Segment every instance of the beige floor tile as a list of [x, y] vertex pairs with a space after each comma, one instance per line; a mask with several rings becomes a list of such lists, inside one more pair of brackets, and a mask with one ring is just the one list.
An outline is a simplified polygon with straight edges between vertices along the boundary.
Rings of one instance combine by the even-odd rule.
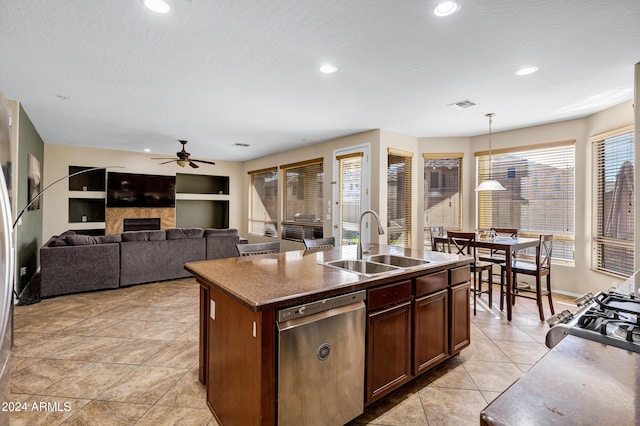
[[492, 340], [479, 340], [472, 340], [470, 346], [466, 348], [460, 353], [459, 358], [462, 362], [473, 360], [500, 362], [509, 362], [510, 360]]
[[516, 365], [523, 373], [528, 371], [534, 364], [528, 364], [516, 363]]
[[179, 336], [175, 339], [176, 341], [197, 342], [199, 342], [200, 331], [200, 327], [199, 322], [197, 322], [189, 328], [186, 332]]
[[198, 356], [199, 346], [197, 342], [172, 341], [163, 347], [154, 355], [144, 362], [144, 365], [169, 367], [190, 369], [198, 365]]
[[83, 318], [59, 316], [45, 316], [39, 315], [31, 320], [33, 322], [15, 329], [18, 331], [27, 333], [50, 334], [56, 333], [62, 329], [82, 321]]
[[115, 384], [111, 388], [99, 395], [97, 399], [101, 400], [148, 404], [154, 404], [186, 374], [187, 369], [180, 369], [164, 367], [140, 366]]
[[162, 340], [130, 339], [125, 341], [119, 346], [101, 354], [97, 354], [95, 360], [99, 362], [130, 364], [141, 364], [155, 354], [169, 342]]
[[198, 409], [179, 407], [153, 406], [136, 424], [136, 426], [158, 426], [189, 425], [191, 426], [208, 425], [213, 416], [209, 409]]
[[158, 401], [157, 405], [184, 407], [200, 409], [208, 409], [206, 402], [206, 387], [199, 382], [198, 369], [194, 368], [183, 377]]
[[92, 401], [81, 409], [64, 423], [66, 425], [80, 426], [99, 425], [122, 426], [127, 426], [135, 424], [152, 406], [150, 405], [100, 401]]
[[32, 364], [38, 360], [35, 358], [29, 358], [19, 357], [12, 354], [9, 361], [10, 371], [12, 376], [22, 369]]
[[71, 325], [57, 331], [57, 334], [84, 336], [100, 336], [103, 330], [113, 328], [118, 326], [118, 320], [94, 317], [92, 318], [85, 318]]
[[494, 341], [530, 342], [534, 342], [534, 339], [514, 325], [508, 324], [480, 323], [476, 323], [476, 324], [488, 338]]
[[364, 414], [353, 420], [350, 424], [391, 425], [428, 425], [420, 398], [414, 387], [410, 385], [396, 391], [377, 402], [366, 408]]
[[496, 398], [501, 394], [501, 392], [487, 391], [481, 391], [481, 393], [485, 399], [487, 403], [488, 404], [489, 404]]
[[52, 356], [59, 359], [68, 359], [90, 361], [95, 361], [104, 353], [113, 350], [122, 344], [126, 339], [103, 337], [84, 337], [78, 336], [75, 343], [53, 354]]
[[427, 372], [418, 379], [417, 386], [421, 388], [420, 384], [424, 379], [428, 380], [430, 386], [449, 388], [478, 390], [477, 386], [470, 376], [460, 360], [457, 358], [453, 358]]
[[547, 332], [549, 331], [549, 327], [545, 325], [540, 326], [528, 326], [520, 325], [516, 326], [536, 341], [544, 344]]
[[64, 376], [59, 380], [40, 392], [44, 395], [74, 398], [89, 398], [94, 399], [99, 395], [110, 387], [116, 382], [136, 368], [135, 366], [130, 365], [98, 363], [92, 362]]
[[81, 361], [42, 359], [22, 369], [11, 376], [11, 393], [38, 394], [51, 385], [72, 372], [84, 367], [88, 364]]
[[183, 323], [157, 321], [155, 322], [150, 322], [147, 327], [135, 336], [138, 339], [169, 340], [174, 340], [186, 332], [189, 327], [189, 324]]
[[450, 426], [475, 425], [479, 424], [479, 413], [486, 406], [486, 402], [480, 391], [429, 387], [421, 389], [419, 394], [426, 416], [429, 426], [442, 425]]
[[539, 360], [549, 350], [543, 344], [536, 342], [519, 342], [495, 341], [495, 343], [507, 356], [513, 363], [533, 364]]
[[22, 334], [16, 333], [14, 347], [12, 350], [12, 356], [39, 358], [50, 357], [61, 351], [72, 347], [82, 339], [82, 337], [76, 336], [67, 336], [61, 335], [59, 336], [51, 334], [47, 335], [35, 334]]
[[496, 391], [500, 392], [504, 390], [514, 382], [522, 375], [522, 371], [513, 363], [504, 363], [481, 361], [468, 361], [463, 364], [471, 377], [476, 384], [479, 390], [486, 391]]

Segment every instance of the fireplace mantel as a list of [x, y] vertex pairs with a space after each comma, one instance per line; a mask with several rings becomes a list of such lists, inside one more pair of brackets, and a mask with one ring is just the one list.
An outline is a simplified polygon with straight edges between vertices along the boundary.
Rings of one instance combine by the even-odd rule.
[[126, 218], [160, 218], [162, 230], [176, 227], [176, 208], [132, 208], [128, 207], [120, 208], [111, 207], [106, 208], [105, 227], [105, 235], [116, 234], [123, 233], [123, 220]]

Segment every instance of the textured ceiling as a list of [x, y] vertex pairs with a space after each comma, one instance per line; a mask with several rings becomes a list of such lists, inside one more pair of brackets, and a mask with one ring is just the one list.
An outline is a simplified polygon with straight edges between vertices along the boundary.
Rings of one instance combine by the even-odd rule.
[[[394, 0], [173, 0], [173, 12], [162, 16], [146, 9], [140, 0], [0, 1], [0, 91], [22, 103], [45, 142], [138, 151], [149, 147], [153, 153], [172, 154], [180, 147], [176, 139], [189, 139], [188, 150], [197, 158], [243, 161], [365, 130], [381, 128], [418, 137], [467, 136], [487, 133], [486, 112], [495, 112], [494, 131], [499, 131], [585, 116], [633, 97], [633, 65], [640, 60], [640, 0], [459, 0], [461, 11], [444, 19], [432, 14], [436, 1]], [[469, 98], [478, 106], [456, 111], [445, 105]], [[324, 62], [332, 62], [340, 69], [333, 75], [322, 75], [317, 68]], [[539, 72], [522, 78], [514, 74], [521, 66], [538, 65]], [[249, 148], [237, 148], [234, 143], [251, 144]]]

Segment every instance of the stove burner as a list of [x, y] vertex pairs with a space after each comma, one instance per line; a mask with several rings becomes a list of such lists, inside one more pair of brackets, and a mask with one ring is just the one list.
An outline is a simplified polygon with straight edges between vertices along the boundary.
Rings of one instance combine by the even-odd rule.
[[640, 341], [640, 329], [638, 326], [630, 324], [620, 324], [613, 330], [613, 334], [618, 337], [626, 340], [630, 342], [634, 342], [639, 343]]

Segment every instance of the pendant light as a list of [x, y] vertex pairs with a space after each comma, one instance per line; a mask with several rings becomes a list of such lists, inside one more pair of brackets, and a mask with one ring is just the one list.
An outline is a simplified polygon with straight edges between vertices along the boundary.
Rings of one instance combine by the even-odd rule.
[[475, 191], [492, 191], [505, 190], [505, 187], [496, 180], [492, 179], [492, 157], [491, 153], [492, 133], [492, 120], [495, 113], [488, 113], [484, 115], [489, 118], [489, 164], [490, 172], [489, 179], [482, 182], [476, 187]]

